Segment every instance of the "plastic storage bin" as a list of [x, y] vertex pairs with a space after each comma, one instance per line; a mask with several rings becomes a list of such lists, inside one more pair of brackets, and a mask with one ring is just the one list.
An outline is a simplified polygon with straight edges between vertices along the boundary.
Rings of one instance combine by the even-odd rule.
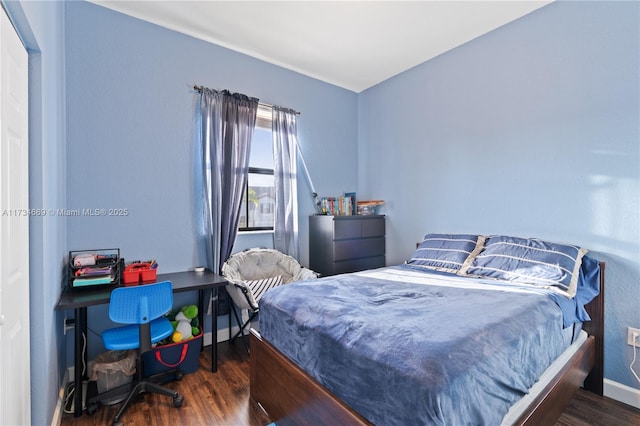
[[142, 269], [140, 272], [140, 280], [143, 282], [151, 282], [156, 280], [157, 276], [157, 269]]
[[[133, 350], [125, 351], [108, 351], [97, 355], [90, 365], [90, 380], [96, 381], [97, 386], [97, 390], [99, 394], [115, 388], [132, 382], [133, 376], [136, 372], [136, 364], [137, 352]], [[126, 398], [126, 393], [122, 397], [105, 401], [100, 402], [107, 405], [114, 404], [120, 402]]]
[[176, 369], [185, 374], [193, 373], [199, 368], [199, 358], [203, 341], [203, 335], [202, 330], [198, 335], [185, 341], [155, 347], [150, 351], [143, 354], [143, 370], [144, 376], [149, 376], [166, 372]]
[[151, 268], [151, 263], [147, 262], [141, 263], [134, 263], [126, 266], [122, 274], [123, 282], [126, 285], [136, 285], [142, 282], [152, 282], [156, 280], [157, 274], [157, 268]]

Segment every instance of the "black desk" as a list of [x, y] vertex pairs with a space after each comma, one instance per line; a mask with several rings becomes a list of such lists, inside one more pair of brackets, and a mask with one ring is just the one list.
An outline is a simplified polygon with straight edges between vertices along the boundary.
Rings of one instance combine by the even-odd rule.
[[[113, 286], [95, 289], [80, 289], [73, 291], [63, 290], [55, 310], [65, 310], [74, 309], [75, 316], [74, 337], [74, 358], [75, 408], [75, 417], [82, 415], [82, 383], [87, 378], [83, 371], [83, 365], [87, 365], [86, 352], [83, 352], [83, 336], [87, 336], [87, 307], [97, 305], [109, 303]], [[157, 274], [157, 282], [166, 281], [171, 281], [174, 293], [198, 290], [199, 294], [199, 314], [200, 324], [203, 324], [204, 313], [206, 308], [205, 303], [204, 290], [212, 289], [214, 303], [212, 303], [212, 343], [211, 347], [212, 367], [212, 372], [217, 372], [217, 315], [216, 308], [218, 292], [218, 288], [228, 283], [223, 277], [208, 270], [202, 272], [193, 271], [161, 274]]]

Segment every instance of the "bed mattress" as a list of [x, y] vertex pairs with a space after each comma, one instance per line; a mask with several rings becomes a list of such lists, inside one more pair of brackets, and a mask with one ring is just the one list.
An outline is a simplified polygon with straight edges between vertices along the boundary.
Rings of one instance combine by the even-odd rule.
[[545, 370], [571, 344], [573, 328], [563, 329], [563, 311], [544, 291], [497, 284], [491, 281], [414, 271], [400, 266], [358, 273], [341, 275], [279, 287], [266, 293], [260, 301], [260, 330], [263, 337], [356, 411], [373, 423], [382, 425], [431, 424], [451, 425], [478, 424], [499, 425], [510, 407], [525, 395]]

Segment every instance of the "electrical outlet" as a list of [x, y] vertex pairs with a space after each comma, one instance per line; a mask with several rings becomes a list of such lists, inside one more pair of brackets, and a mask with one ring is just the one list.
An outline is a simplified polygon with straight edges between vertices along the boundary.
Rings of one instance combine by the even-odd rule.
[[[632, 328], [633, 327], [628, 327], [628, 336], [627, 343], [628, 345], [640, 347], [640, 329]], [[634, 340], [634, 333], [636, 334], [635, 341]]]
[[75, 325], [75, 321], [74, 319], [70, 319], [65, 316], [63, 326], [63, 334], [66, 335], [66, 332], [73, 329]]

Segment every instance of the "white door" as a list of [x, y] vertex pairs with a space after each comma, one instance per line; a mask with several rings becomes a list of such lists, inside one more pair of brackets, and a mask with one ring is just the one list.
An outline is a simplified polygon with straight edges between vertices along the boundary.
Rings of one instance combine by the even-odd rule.
[[28, 177], [28, 55], [3, 9], [0, 21], [0, 238], [0, 425], [27, 425], [31, 423], [30, 378], [29, 311], [29, 222]]

